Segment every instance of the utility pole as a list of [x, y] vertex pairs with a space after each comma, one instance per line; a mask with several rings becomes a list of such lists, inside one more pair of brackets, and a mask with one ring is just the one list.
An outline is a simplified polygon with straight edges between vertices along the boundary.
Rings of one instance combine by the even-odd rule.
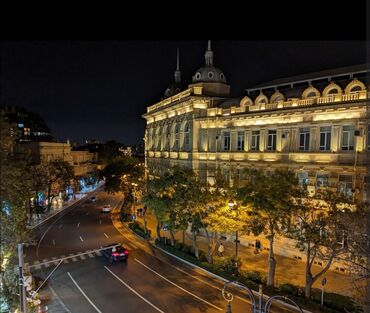
[[19, 284], [20, 304], [20, 309], [21, 313], [26, 313], [26, 295], [24, 283], [23, 270], [23, 243], [18, 243], [18, 247], [19, 267]]

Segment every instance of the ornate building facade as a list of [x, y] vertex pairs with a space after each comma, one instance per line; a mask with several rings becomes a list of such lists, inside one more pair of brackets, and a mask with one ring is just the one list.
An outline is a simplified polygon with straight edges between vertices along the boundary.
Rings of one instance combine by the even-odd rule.
[[[283, 167], [292, 169], [297, 173], [300, 183], [306, 185], [310, 193], [314, 194], [318, 188], [327, 188], [338, 189], [350, 196], [369, 201], [370, 176], [368, 176], [370, 144], [369, 106], [370, 100], [369, 84], [367, 78], [369, 71], [367, 66], [355, 66], [308, 74], [287, 79], [281, 79], [246, 90], [246, 96], [238, 98], [230, 98], [230, 88], [222, 71], [213, 65], [213, 52], [209, 41], [205, 57], [205, 66], [196, 71], [188, 88], [184, 90], [171, 86], [167, 89], [163, 100], [148, 107], [146, 112], [143, 116], [147, 122], [145, 137], [145, 148], [146, 164], [149, 175], [158, 176], [165, 170], [174, 165], [185, 166], [194, 170], [204, 182], [213, 183], [216, 170], [224, 174], [232, 184], [238, 184], [243, 177], [243, 168], [263, 168], [268, 171]], [[178, 63], [175, 75], [176, 86], [180, 86], [180, 71]]]

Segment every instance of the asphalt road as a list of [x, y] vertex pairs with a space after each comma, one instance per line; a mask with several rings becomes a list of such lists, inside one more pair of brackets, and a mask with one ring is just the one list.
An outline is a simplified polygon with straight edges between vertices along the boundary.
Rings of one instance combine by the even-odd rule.
[[[226, 302], [223, 298], [221, 291], [223, 283], [212, 278], [200, 271], [186, 266], [181, 262], [173, 259], [131, 233], [127, 230], [122, 235], [112, 224], [110, 214], [101, 214], [101, 207], [105, 204], [109, 204], [113, 207], [120, 205], [122, 197], [118, 195], [109, 195], [104, 192], [97, 192], [97, 202], [81, 201], [43, 224], [33, 231], [38, 244], [25, 249], [25, 261], [30, 265], [33, 275], [45, 278], [52, 271], [62, 257], [63, 260], [53, 273], [44, 288], [51, 288], [55, 298], [65, 312], [81, 313], [96, 312], [125, 312], [130, 313], [163, 312], [167, 313], [171, 312], [205, 312], [209, 313], [226, 311]], [[129, 249], [129, 257], [128, 262], [109, 263], [99, 252], [101, 246], [116, 242], [122, 243]], [[246, 297], [236, 297], [232, 303], [232, 312], [251, 312], [250, 305]], [[288, 312], [280, 308], [271, 312]]]

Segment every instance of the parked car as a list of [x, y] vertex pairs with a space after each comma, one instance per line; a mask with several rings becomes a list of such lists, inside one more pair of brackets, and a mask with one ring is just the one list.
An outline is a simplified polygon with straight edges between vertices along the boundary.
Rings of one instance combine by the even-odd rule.
[[128, 255], [129, 253], [127, 249], [122, 245], [118, 243], [115, 243], [102, 247], [107, 249], [101, 250], [103, 256], [104, 256], [108, 259], [110, 263], [117, 261], [127, 261]]
[[103, 213], [110, 213], [111, 209], [111, 207], [108, 203], [107, 205], [104, 205], [101, 211]]

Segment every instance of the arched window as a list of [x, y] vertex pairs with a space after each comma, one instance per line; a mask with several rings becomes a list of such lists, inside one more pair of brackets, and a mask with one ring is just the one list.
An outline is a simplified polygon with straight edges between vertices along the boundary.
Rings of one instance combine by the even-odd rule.
[[189, 124], [186, 124], [184, 130], [184, 150], [188, 151], [189, 149], [190, 151], [190, 128]]
[[305, 89], [302, 95], [303, 100], [304, 99], [309, 98], [319, 97], [320, 95], [320, 94], [319, 90], [312, 86], [309, 86], [309, 87]]
[[268, 103], [268, 100], [266, 96], [261, 92], [257, 98], [256, 97], [255, 104], [258, 105], [262, 105]]
[[346, 94], [352, 93], [356, 93], [361, 91], [366, 90], [365, 84], [361, 81], [355, 78], [354, 80], [353, 80], [346, 86], [345, 91]]
[[240, 102], [240, 106], [243, 107], [241, 106], [253, 105], [253, 101], [247, 96], [245, 96], [245, 98], [244, 96]]
[[156, 129], [155, 140], [155, 149], [158, 150], [160, 149], [160, 145], [161, 139], [160, 141], [161, 137], [160, 139], [161, 132], [161, 128], [160, 127]]
[[179, 149], [179, 126], [177, 123], [174, 128], [174, 149], [177, 149], [175, 150]]
[[167, 135], [167, 128], [168, 128], [167, 126], [163, 126], [162, 131], [162, 150], [165, 150], [167, 147], [168, 140]]
[[280, 92], [279, 91], [275, 91], [275, 93], [271, 96], [270, 101], [272, 103], [285, 100], [285, 99], [284, 95]]
[[326, 86], [323, 92], [323, 94], [325, 97], [329, 95], [336, 94], [342, 94], [342, 90], [340, 86], [335, 83], [331, 82], [328, 86]]

